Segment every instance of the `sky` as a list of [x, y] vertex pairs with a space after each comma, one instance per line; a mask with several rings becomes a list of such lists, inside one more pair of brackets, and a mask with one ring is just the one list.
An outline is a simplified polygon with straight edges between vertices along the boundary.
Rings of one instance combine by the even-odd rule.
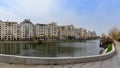
[[107, 34], [109, 31], [111, 27], [115, 26], [119, 28], [120, 30], [120, 0], [0, 0], [0, 20], [7, 21], [7, 20], [10, 21], [22, 22], [25, 19], [30, 19], [34, 24], [39, 23], [47, 24], [48, 23], [53, 22], [57, 22], [59, 26], [60, 25], [71, 25], [71, 24], [75, 26], [75, 27], [86, 28], [87, 30], [96, 31], [99, 36], [102, 32], [103, 33]]

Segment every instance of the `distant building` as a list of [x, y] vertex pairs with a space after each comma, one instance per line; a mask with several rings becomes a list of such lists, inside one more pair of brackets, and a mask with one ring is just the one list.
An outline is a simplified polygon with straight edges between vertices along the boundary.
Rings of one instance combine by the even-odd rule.
[[36, 37], [39, 38], [43, 38], [48, 37], [48, 25], [46, 24], [37, 24], [35, 25]]
[[58, 37], [58, 26], [56, 22], [52, 22], [48, 24], [48, 37], [54, 39]]
[[81, 38], [87, 38], [87, 30], [83, 28], [82, 27], [81, 34]]
[[89, 38], [92, 37], [92, 32], [89, 30], [87, 33], [87, 37]]
[[24, 21], [20, 23], [21, 27], [21, 39], [24, 40], [31, 40], [34, 34], [34, 26], [30, 20], [28, 19], [24, 19]]
[[75, 32], [75, 37], [76, 39], [81, 38], [81, 28], [75, 28], [74, 34]]
[[67, 27], [67, 36], [70, 36], [74, 37], [75, 33], [74, 32], [74, 26], [73, 25], [69, 25], [65, 27]]
[[48, 24], [39, 24], [39, 23], [35, 25], [28, 19], [24, 19], [24, 21], [19, 24], [16, 22], [10, 22], [8, 21], [4, 22], [0, 20], [0, 40], [26, 40], [41, 39], [65, 39], [63, 40], [72, 39], [78, 39], [82, 38], [84, 39], [93, 37], [93, 38], [97, 36], [96, 32], [94, 31], [87, 31], [87, 29], [83, 28], [76, 28], [72, 25], [70, 25], [58, 26], [56, 22], [52, 22]]
[[91, 35], [93, 36], [91, 37], [97, 37], [97, 35], [95, 31], [93, 31]]
[[62, 39], [67, 39], [69, 37], [75, 37], [75, 33], [74, 30], [75, 32], [74, 27], [73, 25], [66, 25], [64, 26], [59, 26], [59, 33], [58, 31], [59, 35], [59, 38]]
[[0, 39], [3, 40], [17, 40], [17, 22], [11, 22], [7, 21], [7, 22], [0, 21]]
[[59, 39], [64, 40], [68, 37], [67, 32], [67, 28], [64, 26], [59, 26], [58, 35]]
[[90, 31], [90, 29], [87, 33], [87, 37], [89, 38], [93, 38], [97, 37], [96, 32], [94, 31]]
[[19, 24], [17, 24], [17, 40], [21, 40], [21, 25]]

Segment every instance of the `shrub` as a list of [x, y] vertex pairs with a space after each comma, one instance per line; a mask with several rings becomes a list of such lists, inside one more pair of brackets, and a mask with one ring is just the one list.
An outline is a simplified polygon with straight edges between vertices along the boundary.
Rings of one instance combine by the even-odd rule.
[[110, 52], [112, 49], [112, 44], [109, 44], [107, 48], [107, 49], [106, 53]]

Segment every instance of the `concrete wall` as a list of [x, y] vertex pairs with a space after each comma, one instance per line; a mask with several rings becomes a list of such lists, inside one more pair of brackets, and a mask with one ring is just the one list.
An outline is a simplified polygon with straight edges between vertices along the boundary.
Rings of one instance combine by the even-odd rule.
[[110, 58], [116, 54], [116, 49], [115, 51], [114, 45], [112, 51], [109, 52], [105, 54], [97, 55], [90, 56], [80, 57], [55, 57], [57, 58], [49, 57], [28, 57], [22, 56], [8, 55], [0, 54], [0, 62], [10, 63], [23, 64], [66, 64], [77, 63], [86, 62], [95, 61], [102, 60]]

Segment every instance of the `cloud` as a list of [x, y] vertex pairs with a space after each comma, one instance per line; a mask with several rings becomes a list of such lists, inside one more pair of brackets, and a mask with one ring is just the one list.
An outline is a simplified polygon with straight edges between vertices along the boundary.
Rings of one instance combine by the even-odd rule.
[[[120, 12], [119, 14], [120, 8], [120, 0], [91, 0], [93, 1], [87, 0], [11, 0], [1, 0], [0, 3], [0, 19], [5, 20], [11, 20], [20, 22], [21, 21], [26, 18], [31, 19], [32, 22], [35, 23], [48, 23], [52, 21], [58, 22], [59, 25], [67, 25], [72, 24], [76, 26], [77, 27], [83, 27], [88, 29], [97, 31], [99, 33], [108, 32], [106, 31], [110, 28], [108, 27], [114, 25], [120, 25], [119, 23], [120, 19], [119, 21]], [[103, 28], [101, 28], [101, 24]], [[103, 23], [105, 25], [102, 25]]]
[[[53, 20], [52, 18], [54, 18], [58, 15], [56, 14], [62, 13], [63, 10], [58, 8], [61, 8], [59, 7], [61, 2], [62, 1], [54, 0], [46, 0], [48, 1], [44, 0], [15, 0], [9, 1], [11, 0], [5, 0], [4, 2], [6, 6], [4, 6], [1, 8], [7, 10], [5, 11], [11, 12], [22, 18], [22, 19], [27, 18], [28, 18], [34, 21], [34, 22], [38, 21], [39, 22], [47, 22]], [[7, 6], [9, 7], [6, 7]], [[51, 20], [50, 19], [51, 17]]]
[[16, 15], [14, 13], [8, 12], [5, 10], [0, 9], [0, 19], [6, 21], [6, 20], [13, 21], [20, 21], [21, 19]]

